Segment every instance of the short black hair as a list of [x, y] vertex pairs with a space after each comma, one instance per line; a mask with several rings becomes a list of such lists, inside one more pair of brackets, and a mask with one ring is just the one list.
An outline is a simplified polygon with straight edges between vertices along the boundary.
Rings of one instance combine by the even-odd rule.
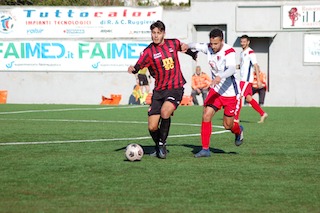
[[157, 21], [152, 24], [151, 24], [150, 28], [151, 32], [154, 28], [158, 28], [161, 32], [164, 31], [165, 31], [165, 25], [162, 21], [158, 20]]
[[250, 37], [247, 35], [243, 35], [239, 38], [242, 39], [248, 39], [246, 40], [250, 41]]
[[216, 29], [211, 30], [209, 34], [209, 38], [221, 37], [219, 38], [224, 39], [223, 33], [221, 29], [216, 28]]

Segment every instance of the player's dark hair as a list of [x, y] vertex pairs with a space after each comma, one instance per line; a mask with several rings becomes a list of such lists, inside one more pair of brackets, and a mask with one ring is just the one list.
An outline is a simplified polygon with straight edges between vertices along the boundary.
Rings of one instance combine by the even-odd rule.
[[224, 39], [223, 33], [222, 30], [221, 30], [217, 28], [217, 29], [210, 30], [212, 31], [209, 33], [209, 38], [221, 37], [219, 38]]
[[247, 35], [243, 35], [239, 38], [242, 39], [248, 39], [246, 40], [250, 41], [250, 37]]
[[165, 31], [165, 25], [162, 21], [158, 20], [157, 21], [152, 24], [151, 24], [150, 28], [151, 32], [154, 28], [158, 28], [161, 32], [164, 31]]

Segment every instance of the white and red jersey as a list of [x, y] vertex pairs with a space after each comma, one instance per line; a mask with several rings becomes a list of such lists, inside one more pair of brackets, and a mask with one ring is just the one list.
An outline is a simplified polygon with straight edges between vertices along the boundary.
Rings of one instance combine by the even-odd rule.
[[258, 63], [257, 62], [256, 55], [253, 50], [249, 47], [248, 48], [242, 51], [240, 55], [240, 81], [243, 81], [252, 83], [254, 78], [254, 70], [255, 72], [253, 65]]
[[196, 50], [202, 52], [207, 55], [208, 62], [211, 69], [212, 79], [219, 75], [221, 78], [221, 82], [213, 87], [214, 90], [222, 96], [229, 97], [238, 95], [240, 90], [238, 84], [237, 84], [235, 75], [236, 71], [235, 66], [236, 68], [236, 57], [235, 50], [228, 44], [224, 43], [222, 48], [219, 52], [215, 53], [214, 52], [209, 43], [191, 43], [187, 46], [193, 50]]

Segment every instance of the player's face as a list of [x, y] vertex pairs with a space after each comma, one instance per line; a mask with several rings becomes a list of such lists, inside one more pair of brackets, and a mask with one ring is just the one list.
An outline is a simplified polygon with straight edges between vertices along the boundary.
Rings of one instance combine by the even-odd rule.
[[240, 41], [240, 44], [243, 49], [247, 49], [245, 48], [249, 47], [249, 45], [250, 41], [246, 38], [242, 38]]
[[151, 32], [152, 41], [156, 44], [160, 44], [163, 43], [165, 34], [165, 31], [160, 31], [160, 29], [158, 28], [154, 28]]
[[222, 49], [223, 45], [223, 39], [220, 37], [213, 37], [215, 38], [210, 38], [210, 45], [214, 52], [216, 53], [220, 51]]

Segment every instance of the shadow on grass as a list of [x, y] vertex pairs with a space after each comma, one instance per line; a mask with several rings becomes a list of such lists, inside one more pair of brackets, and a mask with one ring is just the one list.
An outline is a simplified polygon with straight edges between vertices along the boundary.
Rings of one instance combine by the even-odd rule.
[[[174, 144], [168, 144], [167, 147], [168, 154], [170, 152], [169, 149], [170, 147], [175, 146], [183, 146], [189, 148], [190, 148], [193, 150], [191, 151], [194, 155], [202, 149], [202, 146], [198, 146], [187, 144], [178, 145]], [[144, 146], [140, 144], [139, 144], [143, 149], [144, 150], [144, 154], [149, 155], [155, 152], [155, 146]], [[239, 154], [236, 152], [225, 152], [224, 150], [216, 148], [210, 148], [210, 150], [212, 153], [219, 154]], [[127, 149], [125, 148], [127, 147], [122, 147], [120, 148], [115, 150], [115, 151], [119, 151]]]
[[[148, 155], [153, 153], [155, 150], [155, 146], [144, 146], [140, 144], [139, 145], [143, 148], [144, 154]], [[127, 147], [122, 147], [120, 148], [115, 150], [115, 151], [119, 151], [123, 150], [123, 152], [126, 148]], [[168, 151], [169, 153], [169, 150]]]
[[[242, 120], [241, 118], [239, 123], [240, 123], [241, 126], [241, 123], [256, 123], [256, 121]], [[217, 119], [223, 121], [223, 118], [222, 118]]]
[[[225, 152], [224, 150], [215, 148], [209, 148], [210, 152], [217, 154], [239, 154], [236, 152]], [[197, 146], [188, 144], [184, 144], [181, 146], [184, 146], [188, 148], [191, 148], [192, 150], [191, 152], [194, 154], [198, 153], [202, 148], [202, 146]]]

